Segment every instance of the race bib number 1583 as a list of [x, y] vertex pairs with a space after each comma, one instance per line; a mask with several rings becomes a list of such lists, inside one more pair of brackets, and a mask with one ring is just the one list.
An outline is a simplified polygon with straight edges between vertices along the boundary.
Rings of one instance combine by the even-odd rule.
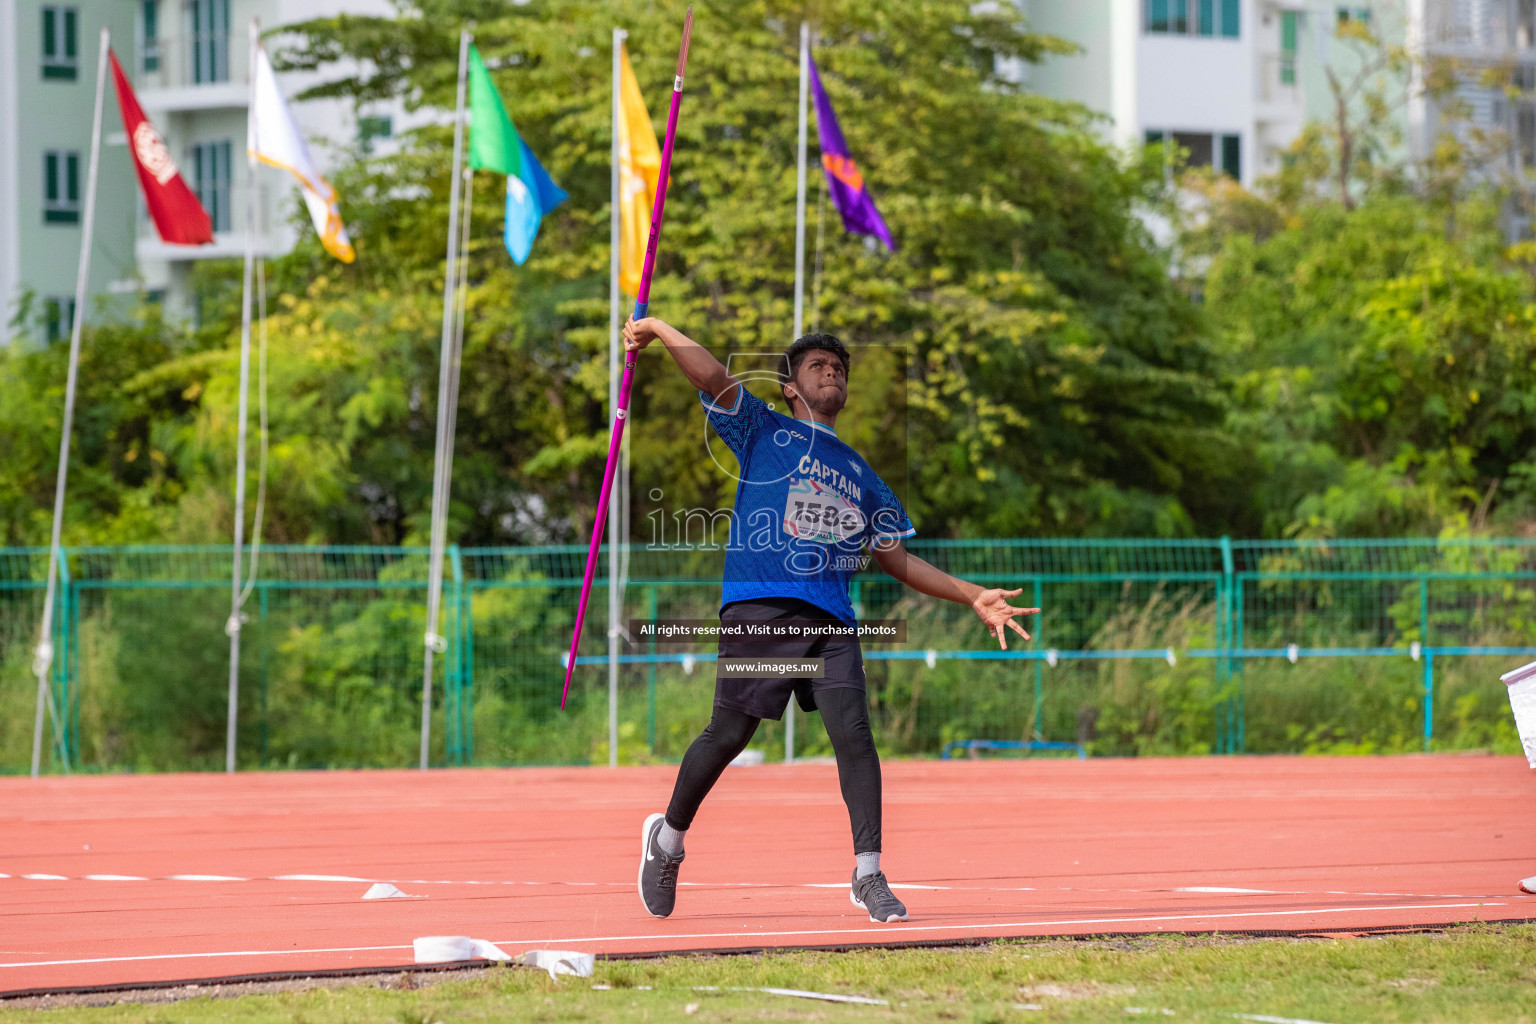
[[863, 515], [858, 508], [841, 495], [811, 479], [791, 477], [783, 520], [784, 532], [799, 539], [824, 544], [834, 544], [858, 537], [864, 532], [865, 524]]

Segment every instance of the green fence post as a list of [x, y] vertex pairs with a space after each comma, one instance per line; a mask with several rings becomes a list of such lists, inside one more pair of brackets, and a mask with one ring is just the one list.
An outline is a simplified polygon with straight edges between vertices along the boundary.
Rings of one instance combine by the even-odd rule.
[[463, 755], [466, 764], [475, 764], [475, 739], [476, 701], [473, 608], [473, 586], [466, 576], [460, 589], [460, 600], [459, 671], [464, 703], [467, 708], [467, 720], [463, 738]]
[[1423, 657], [1423, 748], [1426, 753], [1430, 752], [1433, 732], [1433, 651], [1424, 647], [1422, 651]]
[[[656, 665], [654, 661], [650, 661], [647, 666], [648, 742], [650, 752], [654, 757], [656, 746]], [[658, 613], [658, 595], [656, 585], [647, 586], [649, 620], [654, 623]], [[656, 652], [656, 639], [653, 632], [649, 645], [649, 653], [654, 656]]]
[[[1230, 652], [1233, 638], [1233, 616], [1232, 597], [1234, 590], [1235, 567], [1231, 537], [1223, 534], [1219, 540], [1222, 563], [1222, 573], [1218, 599], [1219, 604], [1217, 638], [1220, 648], [1225, 652]], [[1237, 753], [1242, 747], [1240, 684], [1225, 698], [1225, 730], [1219, 730], [1218, 745], [1222, 753]], [[1232, 655], [1224, 653], [1217, 660], [1219, 687], [1224, 690], [1231, 686], [1234, 675]]]
[[452, 587], [448, 603], [450, 623], [444, 634], [449, 643], [445, 668], [445, 726], [447, 746], [445, 761], [458, 765], [464, 765], [464, 701], [460, 638], [463, 589], [463, 573], [461, 551], [457, 544], [449, 544], [448, 552], [452, 574]]
[[77, 708], [73, 700], [78, 689], [74, 675], [71, 657], [77, 641], [77, 631], [72, 619], [72, 604], [78, 597], [69, 569], [68, 550], [61, 547], [59, 561], [59, 586], [56, 598], [58, 605], [55, 615], [55, 637], [51, 638], [56, 652], [53, 664], [54, 691], [53, 696], [59, 715], [55, 745], [66, 771], [71, 760], [78, 762], [78, 739]]
[[1422, 646], [1429, 646], [1429, 616], [1428, 593], [1428, 577], [1421, 577], [1419, 581], [1420, 599], [1420, 634], [1419, 639]]
[[261, 639], [260, 650], [260, 691], [261, 723], [260, 766], [266, 768], [269, 756], [269, 637], [266, 625], [269, 608], [269, 589], [263, 582], [258, 584], [259, 631]]
[[[1237, 652], [1228, 673], [1236, 676], [1238, 692], [1245, 698], [1245, 682], [1246, 660], [1240, 655], [1245, 646], [1245, 617], [1244, 586], [1242, 577], [1236, 577], [1229, 592], [1232, 610], [1229, 617], [1229, 626], [1231, 649]], [[1244, 732], [1239, 738], [1240, 750], [1245, 750], [1245, 717], [1244, 719]]]
[[[1228, 648], [1230, 637], [1230, 600], [1224, 577], [1217, 580], [1215, 645], [1219, 652]], [[1223, 696], [1215, 708], [1216, 753], [1227, 753], [1227, 735], [1225, 714], [1228, 697]], [[1229, 658], [1219, 655], [1213, 661], [1217, 694], [1225, 694], [1230, 674]]]
[[1429, 752], [1432, 738], [1433, 672], [1432, 666], [1433, 655], [1428, 649], [1430, 641], [1429, 628], [1428, 577], [1421, 577], [1419, 581], [1420, 585], [1420, 642], [1424, 657], [1424, 751]]
[[[1035, 704], [1033, 730], [1033, 740], [1043, 740], [1043, 660], [1034, 659], [1034, 698]], [[1043, 586], [1041, 578], [1036, 577], [1033, 582], [1033, 597], [1032, 606], [1043, 609], [1037, 621], [1031, 648], [1038, 651], [1042, 640], [1044, 615]]]

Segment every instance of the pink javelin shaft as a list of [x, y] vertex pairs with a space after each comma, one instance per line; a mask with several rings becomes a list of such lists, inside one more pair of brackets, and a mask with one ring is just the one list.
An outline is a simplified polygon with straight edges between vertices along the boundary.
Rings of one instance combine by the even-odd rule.
[[[626, 351], [624, 372], [621, 381], [602, 488], [600, 493], [567, 663], [560, 707], [565, 709], [572, 675], [577, 663], [579, 643], [606, 521], [607, 508], [619, 458], [621, 443], [626, 423], [636, 362], [635, 353]], [[691, 32], [692, 10], [690, 5], [686, 14], [659, 171], [659, 182], [653, 209], [651, 229], [633, 314], [635, 321], [647, 316], [650, 286], [662, 224], [676, 128], [678, 120]]]

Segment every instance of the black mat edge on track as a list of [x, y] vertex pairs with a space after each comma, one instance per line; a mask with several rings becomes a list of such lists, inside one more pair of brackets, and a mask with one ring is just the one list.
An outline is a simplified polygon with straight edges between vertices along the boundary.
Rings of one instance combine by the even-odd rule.
[[[1177, 936], [1218, 936], [1252, 938], [1279, 938], [1424, 934], [1480, 925], [1536, 924], [1536, 917], [1519, 917], [1468, 921], [1328, 928], [1266, 929], [1218, 929], [1160, 932], [1131, 931], [1079, 933], [977, 936], [965, 938], [786, 946], [753, 946], [596, 954], [599, 961], [631, 961], [683, 956], [735, 956], [798, 952], [846, 952], [877, 949], [889, 950], [980, 947], [1006, 942], [1047, 940], [1086, 941]], [[104, 995], [142, 991], [168, 991], [183, 988], [202, 988], [321, 979], [364, 978], [395, 974], [432, 974], [498, 967], [498, 961], [478, 959], [436, 964], [417, 964], [243, 974], [177, 980], [0, 991], [0, 1002], [56, 996]]]

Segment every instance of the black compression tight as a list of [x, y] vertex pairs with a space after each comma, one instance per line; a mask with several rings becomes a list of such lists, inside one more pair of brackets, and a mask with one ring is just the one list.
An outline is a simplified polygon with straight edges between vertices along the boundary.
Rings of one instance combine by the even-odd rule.
[[[855, 853], [880, 852], [882, 796], [880, 765], [871, 730], [865, 693], [859, 688], [843, 687], [819, 690], [815, 697], [836, 757], [842, 794], [849, 813]], [[716, 705], [711, 722], [689, 748], [682, 761], [665, 820], [673, 829], [686, 830], [691, 824], [701, 804], [729, 763], [748, 745], [761, 719]]]

